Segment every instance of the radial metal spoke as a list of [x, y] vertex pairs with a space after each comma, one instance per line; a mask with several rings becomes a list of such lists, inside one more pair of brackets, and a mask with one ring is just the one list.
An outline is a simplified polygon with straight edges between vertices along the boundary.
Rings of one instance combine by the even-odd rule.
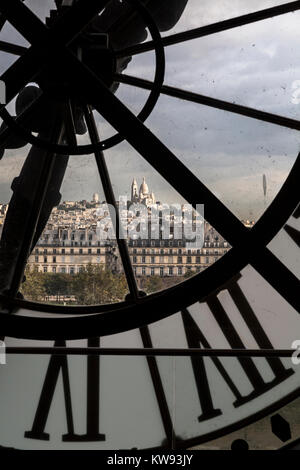
[[39, 36], [41, 41], [45, 33], [43, 26], [43, 24], [30, 9], [28, 6], [26, 6], [18, 0], [0, 0], [0, 11], [9, 23], [25, 38], [30, 42], [33, 42]]
[[[1, 13], [0, 14], [0, 31], [2, 31], [2, 29], [5, 24], [6, 20], [5, 16]], [[24, 0], [20, 0], [23, 2], [24, 2]]]
[[[172, 35], [162, 38], [163, 45], [168, 46], [199, 38], [249, 24], [298, 10], [300, 9], [300, 1], [295, 1], [266, 9], [215, 23]], [[117, 51], [117, 57], [126, 57], [146, 52], [154, 49], [154, 43], [152, 40], [144, 43], [133, 46]]]
[[73, 146], [77, 146], [77, 141], [75, 124], [75, 120], [73, 112], [72, 104], [70, 99], [68, 99], [65, 104], [63, 108], [63, 122], [64, 120], [66, 139], [68, 144]]
[[[183, 100], [207, 106], [241, 115], [262, 121], [282, 126], [291, 129], [300, 130], [300, 121], [271, 113], [266, 112], [245, 106], [210, 97], [200, 94], [181, 89], [167, 85], [163, 85], [160, 93]], [[138, 87], [144, 89], [151, 90], [153, 86], [153, 82], [144, 79], [138, 78], [124, 74], [115, 74], [114, 78], [118, 82]]]
[[266, 280], [274, 289], [278, 291], [281, 296], [300, 314], [300, 300], [299, 296], [300, 286], [300, 281], [267, 247], [262, 252], [263, 256], [258, 256], [251, 260], [252, 265]]
[[4, 41], [0, 41], [0, 50], [3, 52], [9, 53], [15, 55], [20, 56], [27, 51], [27, 48], [26, 47], [15, 44], [13, 44], [9, 42]]
[[[114, 208], [115, 214], [111, 213], [111, 218], [114, 228], [116, 238], [128, 286], [132, 300], [136, 300], [139, 296], [139, 293], [131, 262], [126, 240], [120, 235], [121, 230], [120, 229], [120, 216], [115, 197], [108, 170], [103, 152], [96, 150], [95, 155], [96, 162], [101, 180], [103, 189], [105, 194], [106, 202]], [[100, 141], [97, 128], [91, 107], [89, 105], [85, 110], [85, 118], [89, 133], [91, 142], [92, 144], [96, 144]]]
[[[18, 249], [15, 263], [7, 294], [11, 298], [15, 297], [17, 293], [22, 280], [25, 268], [32, 246], [43, 205], [45, 200], [55, 163], [55, 156], [50, 152], [45, 152], [43, 156], [38, 149], [38, 155], [35, 155], [41, 159], [40, 177], [38, 179], [32, 201], [28, 208], [28, 215], [21, 243]], [[64, 130], [61, 121], [57, 120], [54, 124], [51, 133], [52, 140], [59, 143], [63, 137]], [[32, 148], [31, 152], [37, 151], [37, 149]]]

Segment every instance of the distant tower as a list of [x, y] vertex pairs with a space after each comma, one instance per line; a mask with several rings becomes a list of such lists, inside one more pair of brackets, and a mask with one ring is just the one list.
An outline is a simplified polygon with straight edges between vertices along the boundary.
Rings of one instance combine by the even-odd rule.
[[136, 202], [138, 199], [138, 185], [136, 180], [134, 177], [131, 187], [131, 200], [132, 202]]
[[92, 202], [93, 201], [95, 203], [99, 203], [99, 194], [98, 193], [94, 193], [93, 196]]
[[149, 194], [149, 189], [145, 179], [145, 177], [143, 177], [143, 181], [140, 187], [140, 194], [143, 194], [145, 196]]

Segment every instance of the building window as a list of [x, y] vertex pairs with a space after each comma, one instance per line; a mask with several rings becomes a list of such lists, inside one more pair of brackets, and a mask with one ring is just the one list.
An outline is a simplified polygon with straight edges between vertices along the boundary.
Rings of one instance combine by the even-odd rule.
[[188, 256], [187, 259], [187, 263], [191, 263], [192, 261], [191, 256]]
[[180, 267], [182, 266], [178, 267], [178, 275], [182, 275], [182, 267]]
[[160, 267], [160, 276], [163, 276], [164, 274], [164, 268], [162, 267]]
[[56, 267], [52, 267], [52, 273], [56, 273]]
[[209, 264], [209, 259], [210, 258], [206, 257], [206, 264]]
[[154, 276], [155, 275], [155, 271], [154, 267], [151, 267], [150, 274], [151, 272], [151, 276]]
[[70, 249], [70, 254], [74, 254], [74, 249], [72, 249], [74, 248]]
[[90, 249], [88, 249], [88, 254], [92, 254], [92, 250]]
[[53, 263], [56, 263], [56, 256], [53, 256]]
[[137, 258], [135, 255], [133, 258], [133, 263], [137, 263]]
[[46, 266], [43, 267], [43, 272], [46, 273], [48, 272], [48, 267]]
[[196, 263], [198, 263], [199, 265], [200, 261], [200, 256], [197, 256], [196, 259]]
[[178, 263], [182, 263], [182, 256], [178, 256]]
[[35, 256], [35, 262], [38, 262], [39, 261], [39, 257], [37, 256]]
[[151, 263], [155, 263], [155, 257], [153, 256], [151, 256]]
[[142, 256], [142, 263], [145, 263], [146, 261], [146, 260], [145, 256]]
[[44, 256], [44, 263], [47, 263], [47, 256]]
[[172, 277], [173, 273], [173, 267], [169, 267], [169, 275], [171, 275]]
[[97, 250], [97, 254], [101, 254], [101, 249], [99, 247]]
[[60, 270], [61, 273], [66, 273], [66, 268], [65, 267], [61, 267]]
[[47, 249], [44, 249], [44, 254], [47, 254]]
[[65, 254], [65, 249], [63, 247], [62, 252], [62, 254]]
[[70, 266], [70, 274], [73, 275], [75, 274], [75, 267], [74, 266]]
[[142, 267], [142, 275], [144, 276], [146, 273], [146, 268], [144, 267]]
[[81, 247], [79, 250], [79, 254], [83, 254], [83, 251]]

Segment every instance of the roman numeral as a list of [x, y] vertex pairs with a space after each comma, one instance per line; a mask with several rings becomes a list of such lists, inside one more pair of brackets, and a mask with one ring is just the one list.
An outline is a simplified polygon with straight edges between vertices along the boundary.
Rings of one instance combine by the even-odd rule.
[[[62, 372], [63, 387], [67, 425], [68, 433], [62, 436], [62, 441], [75, 442], [80, 442], [105, 441], [105, 435], [99, 433], [99, 414], [100, 392], [100, 360], [99, 356], [87, 356], [87, 424], [86, 433], [82, 435], [75, 434], [74, 427], [70, 384], [68, 362], [67, 356], [57, 356], [53, 355], [50, 359], [36, 412], [32, 428], [30, 431], [25, 432], [25, 437], [33, 439], [49, 440], [50, 436], [45, 430], [46, 425], [53, 398], [60, 372]], [[100, 343], [99, 338], [88, 339], [88, 347], [99, 347]], [[66, 346], [65, 341], [56, 341], [54, 346]]]
[[[162, 443], [167, 445], [171, 448], [175, 438], [175, 434], [172, 421], [165, 394], [156, 358], [155, 357], [147, 356], [147, 362], [157, 401], [164, 429], [166, 436], [166, 442]], [[150, 335], [149, 328], [146, 326], [139, 329], [144, 348], [152, 348], [153, 346], [152, 340]]]
[[[271, 381], [266, 382], [251, 357], [241, 357], [237, 359], [241, 367], [254, 389], [247, 395], [243, 395], [236, 386], [223, 365], [221, 360], [216, 357], [212, 357], [211, 359], [227, 385], [235, 397], [235, 400], [233, 404], [236, 408], [256, 398], [288, 378], [294, 373], [293, 368], [286, 369], [280, 358], [273, 357], [264, 359], [270, 367], [275, 377]], [[262, 327], [236, 279], [233, 279], [226, 287], [232, 299], [260, 349], [274, 349], [267, 335]], [[210, 419], [221, 414], [221, 410], [214, 407], [211, 391], [212, 384], [210, 384], [203, 357], [192, 356], [191, 359], [194, 376], [202, 412], [202, 414], [198, 417], [199, 421]], [[216, 294], [206, 299], [207, 304], [220, 329], [223, 333], [232, 349], [245, 349], [245, 345], [222, 305]], [[199, 348], [197, 347], [211, 348], [210, 344], [188, 310], [182, 310], [182, 318], [186, 337], [189, 348]]]

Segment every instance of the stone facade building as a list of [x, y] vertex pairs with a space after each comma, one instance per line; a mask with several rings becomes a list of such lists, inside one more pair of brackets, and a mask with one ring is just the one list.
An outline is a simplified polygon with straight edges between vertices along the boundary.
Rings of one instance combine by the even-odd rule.
[[119, 270], [115, 244], [99, 242], [96, 238], [96, 232], [84, 229], [80, 230], [61, 229], [50, 233], [45, 231], [30, 256], [28, 262], [30, 269], [34, 269], [41, 272], [76, 274], [90, 264], [95, 265], [99, 265], [114, 272]]

